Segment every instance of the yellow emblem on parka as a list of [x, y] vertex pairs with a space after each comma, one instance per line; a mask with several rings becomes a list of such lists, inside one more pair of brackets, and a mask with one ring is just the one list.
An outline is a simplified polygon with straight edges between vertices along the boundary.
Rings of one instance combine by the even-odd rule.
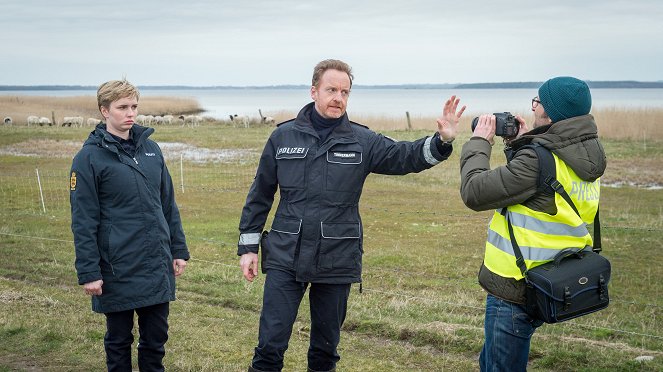
[[76, 172], [72, 172], [71, 174], [70, 183], [70, 189], [71, 191], [75, 191], [76, 189]]

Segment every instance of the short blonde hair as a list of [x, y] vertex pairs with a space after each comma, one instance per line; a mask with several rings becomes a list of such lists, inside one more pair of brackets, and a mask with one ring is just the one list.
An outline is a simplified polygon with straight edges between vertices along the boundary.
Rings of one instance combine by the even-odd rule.
[[312, 80], [312, 86], [317, 87], [321, 78], [325, 71], [332, 69], [347, 73], [350, 80], [350, 86], [352, 86], [352, 82], [354, 78], [351, 67], [346, 63], [340, 60], [331, 59], [327, 59], [320, 62], [315, 66], [313, 75]]
[[108, 109], [111, 103], [120, 99], [128, 97], [135, 97], [138, 101], [139, 97], [139, 93], [136, 87], [134, 86], [125, 79], [121, 80], [111, 80], [100, 85], [97, 91], [97, 97], [98, 107], [100, 110], [102, 106]]

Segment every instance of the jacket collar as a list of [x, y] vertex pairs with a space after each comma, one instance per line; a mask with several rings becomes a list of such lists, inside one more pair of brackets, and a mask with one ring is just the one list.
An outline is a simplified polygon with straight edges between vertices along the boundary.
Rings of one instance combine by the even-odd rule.
[[[106, 124], [102, 122], [96, 126], [94, 130], [90, 134], [85, 144], [95, 144], [102, 145], [105, 143], [119, 144], [107, 130]], [[133, 139], [137, 148], [154, 132], [154, 128], [146, 127], [135, 124], [132, 127]]]
[[[302, 108], [295, 119], [294, 126], [296, 130], [307, 133], [319, 138], [317, 133], [313, 127], [310, 119], [312, 110], [315, 110], [314, 106], [315, 102], [311, 102]], [[356, 139], [349, 120], [346, 112], [343, 116], [341, 122], [331, 133], [325, 143], [337, 141], [347, 142], [342, 139]]]

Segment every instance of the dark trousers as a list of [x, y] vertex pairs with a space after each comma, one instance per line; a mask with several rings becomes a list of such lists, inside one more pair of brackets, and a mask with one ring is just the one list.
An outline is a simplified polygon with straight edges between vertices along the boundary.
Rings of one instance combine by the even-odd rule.
[[140, 371], [164, 371], [162, 360], [165, 354], [165, 344], [168, 338], [168, 328], [169, 302], [120, 312], [105, 313], [107, 329], [104, 339], [108, 371], [114, 371], [123, 372], [132, 370], [131, 361], [131, 346], [134, 339], [132, 331], [134, 323], [134, 310], [138, 317], [139, 341], [138, 348], [138, 365]]
[[[283, 367], [283, 359], [302, 298], [309, 284], [295, 281], [295, 273], [271, 269], [266, 273], [263, 301], [263, 306], [260, 319], [259, 334], [259, 340], [252, 363], [252, 368], [261, 371], [281, 371]], [[350, 289], [350, 284], [327, 284], [311, 283], [309, 293], [311, 320], [310, 344], [308, 352], [308, 369], [315, 371], [332, 371], [340, 358], [336, 350], [340, 340], [340, 330], [345, 318]]]

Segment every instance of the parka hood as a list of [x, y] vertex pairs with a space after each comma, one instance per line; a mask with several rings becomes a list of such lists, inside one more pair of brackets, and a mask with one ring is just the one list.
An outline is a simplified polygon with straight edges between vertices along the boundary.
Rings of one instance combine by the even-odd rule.
[[[604, 149], [598, 140], [597, 127], [593, 116], [589, 114], [560, 121], [550, 125], [547, 132], [535, 135], [531, 140], [531, 142], [540, 144], [549, 149], [568, 165], [580, 178], [586, 181], [592, 182], [603, 175], [607, 165], [607, 161]], [[528, 134], [522, 136], [526, 138]]]

